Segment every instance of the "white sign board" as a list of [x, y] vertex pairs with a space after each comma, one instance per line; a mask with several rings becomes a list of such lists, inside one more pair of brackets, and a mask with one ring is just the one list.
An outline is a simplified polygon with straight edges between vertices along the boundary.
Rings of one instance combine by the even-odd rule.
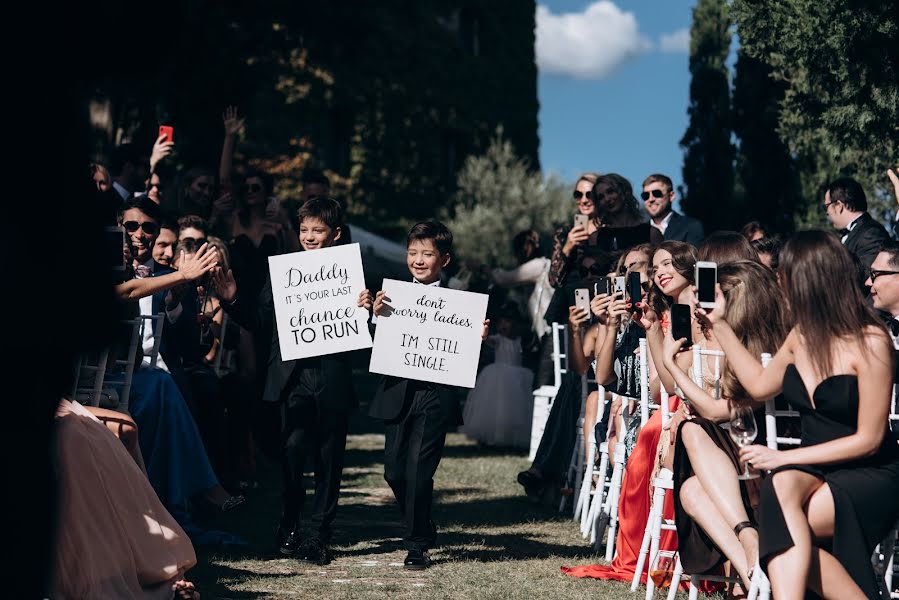
[[383, 285], [389, 309], [378, 316], [370, 367], [371, 372], [417, 380], [470, 388], [474, 387], [480, 353], [482, 331], [488, 303], [488, 295], [394, 280], [384, 279]]
[[372, 347], [372, 341], [367, 324], [369, 312], [357, 306], [357, 299], [365, 284], [359, 243], [268, 257], [278, 336], [282, 359], [285, 361]]

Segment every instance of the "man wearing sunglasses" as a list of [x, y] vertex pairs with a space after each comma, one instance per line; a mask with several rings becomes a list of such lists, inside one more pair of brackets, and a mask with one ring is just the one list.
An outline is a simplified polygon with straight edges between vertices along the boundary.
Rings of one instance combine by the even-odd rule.
[[661, 232], [664, 240], [672, 240], [686, 242], [698, 247], [704, 239], [704, 229], [702, 223], [695, 219], [673, 211], [673, 203], [675, 195], [672, 180], [664, 174], [652, 174], [645, 179], [642, 186], [643, 190], [641, 197], [650, 219], [650, 224]]
[[[899, 352], [899, 241], [890, 240], [884, 243], [872, 263], [869, 276], [865, 282], [865, 286], [870, 286], [870, 296], [873, 306], [886, 325], [893, 343], [897, 356]], [[899, 355], [896, 360], [894, 360], [894, 394], [899, 381]], [[899, 422], [890, 421], [890, 427], [895, 438], [899, 439]]]
[[[191, 354], [192, 346], [198, 346], [199, 332], [196, 316], [196, 298], [192, 284], [188, 282], [174, 288], [139, 299], [140, 314], [147, 315], [165, 312], [167, 322], [163, 330], [166, 334], [161, 342], [159, 359], [156, 366], [171, 373], [179, 384], [184, 380], [179, 380], [183, 356]], [[154, 277], [174, 272], [171, 268], [158, 263], [153, 257], [155, 243], [160, 233], [160, 224], [164, 218], [158, 205], [146, 196], [138, 196], [125, 203], [122, 212], [122, 225], [125, 230], [127, 247], [130, 253], [134, 278]], [[142, 341], [145, 363], [149, 364], [148, 356], [154, 345], [155, 328], [145, 327]]]

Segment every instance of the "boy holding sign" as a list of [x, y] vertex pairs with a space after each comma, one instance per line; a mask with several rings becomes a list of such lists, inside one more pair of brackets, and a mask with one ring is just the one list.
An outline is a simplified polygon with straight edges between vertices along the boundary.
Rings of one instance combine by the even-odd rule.
[[[307, 296], [324, 294], [312, 291], [320, 280], [335, 279], [327, 275], [342, 270], [335, 264], [328, 274], [323, 267], [317, 274], [298, 275], [298, 268], [272, 270], [258, 299], [239, 297], [237, 287], [230, 271], [224, 273], [218, 268], [214, 274], [214, 281], [224, 309], [236, 322], [247, 329], [271, 332], [271, 350], [265, 382], [264, 401], [281, 402], [283, 502], [277, 540], [279, 552], [287, 556], [297, 555], [302, 561], [326, 565], [332, 559], [329, 547], [331, 525], [336, 514], [347, 433], [348, 415], [356, 404], [348, 352], [339, 352], [318, 356], [314, 355], [326, 342], [323, 333], [339, 331], [333, 323], [319, 323], [325, 318], [345, 317], [355, 309], [345, 306], [338, 310], [304, 313], [310, 302]], [[340, 205], [332, 198], [321, 197], [308, 201], [299, 210], [299, 241], [306, 252], [332, 247], [340, 240], [344, 226], [344, 214]], [[315, 460], [315, 493], [310, 519], [314, 534], [301, 545], [300, 519], [305, 497], [303, 470], [308, 455]], [[286, 300], [292, 300], [294, 328], [284, 329], [276, 315]], [[359, 293], [354, 305], [365, 310], [365, 321], [372, 306], [371, 292], [363, 288]], [[270, 258], [270, 266], [300, 260], [287, 255]], [[306, 352], [295, 360], [283, 360], [284, 352], [300, 350]], [[277, 300], [273, 295], [272, 277], [286, 272], [284, 280], [274, 282], [279, 290]], [[307, 344], [300, 348], [300, 332], [316, 333], [316, 340], [303, 339]], [[328, 301], [338, 305], [340, 301], [331, 294]], [[287, 340], [279, 339], [279, 324]], [[339, 289], [349, 292], [349, 287], [343, 284]], [[346, 284], [343, 276], [337, 283]]]
[[[427, 569], [431, 563], [427, 551], [436, 542], [436, 527], [431, 520], [433, 477], [440, 462], [448, 428], [461, 424], [461, 412], [458, 400], [447, 385], [402, 377], [384, 376], [372, 401], [369, 415], [385, 421], [385, 479], [393, 491], [404, 520], [404, 544], [408, 552], [403, 568], [415, 570]], [[407, 266], [416, 285], [441, 287], [441, 271], [450, 263], [453, 238], [451, 232], [441, 222], [430, 221], [414, 225], [407, 236]], [[382, 289], [374, 299], [374, 314], [382, 318], [407, 319], [409, 313], [431, 313], [419, 301], [420, 309], [402, 308], [395, 309], [389, 304], [390, 299]], [[481, 340], [485, 339], [489, 322], [483, 321]], [[384, 357], [373, 356], [373, 364]], [[443, 340], [444, 347], [449, 341]], [[432, 365], [423, 368], [436, 368]]]

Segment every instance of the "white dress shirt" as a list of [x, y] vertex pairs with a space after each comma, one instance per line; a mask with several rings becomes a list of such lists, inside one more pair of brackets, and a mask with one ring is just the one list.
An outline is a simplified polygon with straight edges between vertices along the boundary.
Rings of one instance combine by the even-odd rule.
[[855, 227], [864, 214], [857, 217], [850, 223], [846, 226], [847, 233], [841, 237], [841, 244], [845, 244], [848, 237], [848, 232], [851, 232]]
[[657, 223], [652, 219], [650, 219], [650, 224], [657, 229], [664, 235], [667, 228], [674, 213], [671, 210], [662, 220], [661, 222]]
[[[155, 342], [154, 328], [152, 326], [152, 321], [144, 320], [142, 327], [142, 336], [141, 345], [143, 353], [143, 365], [149, 367], [151, 360], [149, 356], [153, 349]], [[138, 302], [141, 316], [146, 316], [153, 315], [153, 295], [140, 298]], [[180, 303], [171, 310], [165, 308], [166, 317], [169, 323], [175, 323], [184, 311]], [[156, 367], [168, 372], [170, 371], [161, 356], [157, 357]], [[142, 264], [149, 268], [151, 272], [154, 270], [155, 261], [151, 259]]]

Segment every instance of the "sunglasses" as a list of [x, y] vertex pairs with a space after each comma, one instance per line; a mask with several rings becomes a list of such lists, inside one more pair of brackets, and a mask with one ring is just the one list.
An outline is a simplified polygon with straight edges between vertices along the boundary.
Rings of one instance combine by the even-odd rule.
[[588, 200], [593, 200], [593, 195], [591, 191], [583, 192], [577, 190], [573, 192], [573, 198], [579, 201], [582, 197]]
[[245, 192], [258, 193], [264, 188], [259, 184], [256, 183], [252, 184], [244, 184], [241, 189]]
[[198, 238], [184, 237], [186, 238], [181, 238], [180, 243], [195, 244], [197, 248], [208, 242], [206, 238]]
[[650, 195], [654, 198], [662, 198], [667, 194], [660, 189], [655, 189], [650, 192], [645, 191], [641, 193], [641, 198], [645, 201], [649, 200]]
[[156, 235], [159, 231], [159, 226], [155, 222], [147, 221], [140, 223], [136, 221], [124, 221], [123, 226], [127, 232], [132, 233], [136, 231], [140, 228], [143, 232], [149, 235]]
[[870, 279], [872, 283], [879, 277], [885, 275], [899, 275], [899, 271], [887, 270], [876, 270], [872, 269], [870, 272]]

